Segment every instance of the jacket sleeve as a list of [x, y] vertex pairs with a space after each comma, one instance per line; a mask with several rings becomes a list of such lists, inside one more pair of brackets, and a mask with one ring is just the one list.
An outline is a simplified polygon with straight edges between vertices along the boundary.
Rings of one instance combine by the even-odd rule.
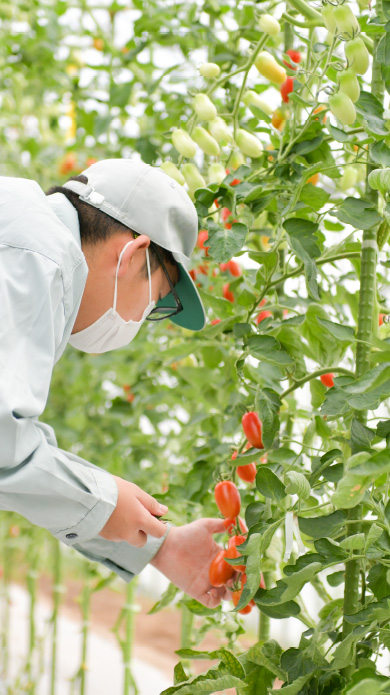
[[109, 473], [57, 448], [51, 429], [38, 421], [47, 401], [56, 347], [62, 339], [65, 324], [64, 301], [65, 291], [59, 266], [43, 254], [2, 244], [0, 251], [0, 509], [18, 512], [34, 524], [47, 529], [60, 540], [68, 545], [89, 540], [97, 535], [115, 508], [118, 494], [115, 481]]

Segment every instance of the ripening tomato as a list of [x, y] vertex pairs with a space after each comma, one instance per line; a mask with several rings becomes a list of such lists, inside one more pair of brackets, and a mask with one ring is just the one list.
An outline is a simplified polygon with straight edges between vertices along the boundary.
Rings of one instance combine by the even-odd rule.
[[104, 40], [101, 38], [95, 37], [93, 40], [93, 47], [97, 50], [102, 51], [104, 48]]
[[225, 562], [225, 550], [220, 550], [216, 556], [212, 561], [209, 568], [209, 576], [210, 584], [215, 587], [220, 587], [224, 585], [233, 575], [236, 571], [234, 567]]
[[91, 166], [96, 163], [97, 163], [98, 160], [96, 158], [90, 157], [91, 158], [87, 158], [85, 166], [87, 168]]
[[384, 321], [383, 322], [384, 315], [385, 314], [381, 313], [379, 315], [379, 326], [382, 326]]
[[281, 96], [284, 103], [288, 103], [289, 101], [289, 97], [288, 95], [293, 91], [294, 87], [294, 78], [290, 76], [289, 76], [281, 86], [280, 89]]
[[272, 312], [268, 310], [264, 310], [260, 312], [256, 318], [256, 323], [258, 324], [262, 321], [268, 317], [272, 317]]
[[[321, 112], [322, 111], [326, 110], [327, 107], [323, 104], [321, 104], [313, 110], [313, 114], [316, 114]], [[322, 122], [325, 123], [327, 119], [327, 115], [325, 114], [323, 118]], [[318, 118], [314, 119], [317, 120], [318, 120]]]
[[[240, 589], [232, 592], [232, 597], [233, 603], [236, 607], [238, 604], [243, 590], [242, 588]], [[241, 614], [246, 614], [250, 613], [252, 609], [252, 606], [249, 602], [249, 604], [240, 610], [237, 612]]]
[[[247, 580], [247, 576], [245, 572], [241, 574], [241, 586], [243, 587]], [[266, 589], [263, 574], [261, 574], [259, 588]]]
[[230, 260], [230, 261], [226, 263], [222, 263], [219, 265], [221, 272], [225, 272], [227, 269], [233, 276], [237, 277], [241, 276], [242, 272], [241, 268], [238, 263], [233, 260]]
[[245, 436], [252, 446], [258, 449], [263, 449], [264, 447], [262, 440], [262, 423], [258, 416], [256, 412], [251, 411], [244, 414], [242, 418], [242, 424]]
[[307, 183], [310, 183], [315, 186], [316, 185], [317, 185], [319, 178], [319, 173], [317, 173], [307, 179]]
[[276, 109], [271, 119], [271, 123], [273, 127], [281, 132], [284, 128], [286, 121], [286, 120], [283, 114], [280, 110], [281, 109]]
[[205, 247], [205, 243], [208, 238], [208, 231], [203, 229], [199, 231], [197, 243], [198, 248], [205, 251], [205, 254], [207, 257], [208, 253], [208, 247]]
[[251, 463], [249, 464], [237, 467], [237, 474], [239, 478], [246, 482], [253, 483], [256, 477], [257, 468], [255, 463]]
[[259, 304], [258, 307], [259, 308], [263, 307], [266, 303], [268, 298], [264, 297]]
[[329, 388], [334, 386], [334, 379], [333, 381], [334, 374], [332, 373], [326, 373], [328, 374], [321, 375], [320, 378], [321, 382], [327, 387]]
[[128, 393], [128, 396], [127, 394], [126, 400], [130, 403], [132, 403], [134, 401], [135, 397], [136, 396], [132, 393]]
[[9, 534], [10, 536], [15, 538], [19, 536], [20, 534], [20, 528], [18, 525], [14, 524], [9, 527]]
[[63, 158], [59, 166], [59, 172], [62, 174], [66, 174], [71, 172], [75, 170], [77, 165], [77, 160], [76, 155], [72, 152], [68, 152]]
[[[229, 559], [234, 559], [240, 557], [241, 553], [237, 550], [237, 546], [239, 546], [245, 542], [246, 538], [240, 535], [235, 535], [230, 537], [228, 543], [228, 548], [225, 552], [225, 557]], [[244, 572], [247, 566], [243, 565], [235, 565], [234, 568], [237, 571]]]
[[281, 85], [285, 80], [287, 75], [285, 70], [282, 66], [278, 64], [274, 57], [266, 51], [261, 51], [258, 55], [255, 60], [255, 65], [258, 70], [261, 74], [272, 82]]
[[223, 287], [223, 297], [232, 303], [234, 303], [235, 300], [233, 292], [229, 290], [229, 283], [226, 283]]
[[[285, 52], [291, 59], [293, 63], [298, 64], [301, 62], [301, 56], [300, 52], [293, 49], [289, 49]], [[297, 65], [292, 65], [292, 64], [291, 62], [283, 61], [283, 63], [291, 69], [295, 70], [297, 69]]]
[[221, 322], [221, 319], [218, 318], [214, 319], [209, 323], [214, 326], [215, 325], [216, 325]]
[[216, 503], [220, 511], [225, 518], [235, 518], [239, 515], [241, 504], [240, 494], [236, 486], [232, 481], [225, 480], [218, 483], [215, 487], [214, 494]]

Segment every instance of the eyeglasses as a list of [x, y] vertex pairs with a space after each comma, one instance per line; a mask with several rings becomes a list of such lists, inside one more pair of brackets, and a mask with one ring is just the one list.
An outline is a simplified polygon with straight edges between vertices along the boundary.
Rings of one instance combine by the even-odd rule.
[[[159, 260], [169, 284], [171, 293], [175, 301], [175, 307], [169, 306], [155, 306], [146, 318], [149, 321], [159, 321], [173, 316], [179, 313], [184, 309], [174, 287], [167, 269], [164, 263], [161, 255], [155, 245], [151, 241], [151, 245]], [[180, 277], [180, 268], [176, 266], [178, 270]]]

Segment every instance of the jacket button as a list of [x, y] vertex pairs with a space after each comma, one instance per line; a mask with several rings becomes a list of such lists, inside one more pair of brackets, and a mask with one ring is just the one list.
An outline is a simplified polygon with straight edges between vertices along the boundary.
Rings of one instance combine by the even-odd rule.
[[68, 533], [70, 534], [66, 534], [66, 538], [69, 539], [73, 539], [78, 537], [78, 534], [74, 533]]

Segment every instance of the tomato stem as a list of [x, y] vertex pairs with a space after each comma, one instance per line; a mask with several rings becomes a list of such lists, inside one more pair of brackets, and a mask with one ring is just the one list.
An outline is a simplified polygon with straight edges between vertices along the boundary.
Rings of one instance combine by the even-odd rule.
[[348, 376], [353, 376], [353, 372], [341, 367], [335, 366], [331, 366], [324, 368], [320, 369], [298, 380], [290, 387], [281, 394], [280, 393], [280, 398], [283, 399], [293, 391], [301, 387], [305, 383], [314, 379], [322, 375], [330, 373], [337, 373], [344, 374]]

